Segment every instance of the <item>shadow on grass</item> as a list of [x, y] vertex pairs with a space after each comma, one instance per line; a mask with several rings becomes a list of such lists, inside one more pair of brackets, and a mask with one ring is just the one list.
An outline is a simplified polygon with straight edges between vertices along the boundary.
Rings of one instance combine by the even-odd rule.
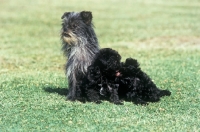
[[47, 87], [43, 88], [45, 92], [52, 93], [56, 93], [62, 96], [66, 96], [68, 93], [68, 89], [66, 88], [59, 88], [53, 87], [55, 88], [50, 87]]

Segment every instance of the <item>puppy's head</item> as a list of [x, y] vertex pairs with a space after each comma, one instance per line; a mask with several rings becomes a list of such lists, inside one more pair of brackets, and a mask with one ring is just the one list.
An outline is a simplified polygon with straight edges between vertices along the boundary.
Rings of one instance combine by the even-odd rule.
[[94, 64], [99, 66], [100, 70], [105, 73], [110, 74], [110, 75], [114, 73], [115, 74], [119, 71], [120, 67], [120, 63], [121, 57], [118, 52], [109, 48], [103, 48], [105, 49], [101, 49], [97, 54], [94, 60]]
[[127, 58], [125, 62], [125, 66], [135, 66], [133, 67], [138, 68], [139, 66], [139, 64], [136, 59], [131, 58]]

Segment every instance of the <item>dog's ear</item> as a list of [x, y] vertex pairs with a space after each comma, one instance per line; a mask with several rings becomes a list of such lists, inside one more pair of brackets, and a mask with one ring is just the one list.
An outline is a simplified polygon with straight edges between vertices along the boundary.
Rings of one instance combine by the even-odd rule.
[[69, 16], [70, 12], [66, 12], [62, 15], [61, 19], [62, 19]]
[[92, 20], [92, 12], [87, 11], [83, 11], [80, 13], [82, 20], [83, 20], [85, 24], [90, 25]]
[[125, 62], [125, 65], [128, 66], [134, 66], [135, 68], [139, 68], [140, 64], [138, 63], [136, 59], [131, 58], [127, 58]]

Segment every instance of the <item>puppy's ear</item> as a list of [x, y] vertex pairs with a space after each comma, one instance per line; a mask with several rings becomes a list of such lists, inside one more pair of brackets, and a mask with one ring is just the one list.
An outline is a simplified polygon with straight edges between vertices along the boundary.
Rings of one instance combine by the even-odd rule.
[[83, 20], [85, 24], [90, 25], [92, 20], [92, 12], [87, 11], [83, 11], [80, 13], [82, 20]]
[[62, 19], [69, 16], [70, 12], [66, 12], [62, 15], [61, 19]]
[[131, 58], [127, 58], [125, 62], [125, 65], [130, 66], [130, 65], [136, 67], [134, 68], [138, 68], [140, 64], [138, 63], [136, 59]]

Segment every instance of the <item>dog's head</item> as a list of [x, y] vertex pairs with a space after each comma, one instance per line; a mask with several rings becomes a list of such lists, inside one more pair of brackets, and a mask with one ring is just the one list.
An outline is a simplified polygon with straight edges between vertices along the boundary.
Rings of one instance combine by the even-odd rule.
[[61, 39], [66, 43], [70, 45], [77, 44], [79, 40], [80, 41], [84, 41], [84, 39], [86, 39], [90, 37], [95, 33], [92, 32], [94, 32], [92, 28], [93, 27], [92, 22], [92, 13], [88, 11], [83, 11], [81, 12], [66, 12], [62, 15], [61, 19], [62, 19]]
[[109, 75], [115, 74], [119, 71], [120, 67], [120, 63], [121, 57], [118, 52], [109, 48], [103, 48], [105, 49], [101, 49], [96, 55], [94, 59], [94, 60], [93, 64], [97, 66], [99, 66], [99, 67], [101, 71], [102, 72], [106, 74], [111, 74]]
[[124, 76], [132, 77], [139, 73], [141, 69], [140, 70], [140, 66], [136, 59], [131, 58], [127, 58], [125, 62], [126, 63], [122, 63], [120, 71], [123, 75]]

